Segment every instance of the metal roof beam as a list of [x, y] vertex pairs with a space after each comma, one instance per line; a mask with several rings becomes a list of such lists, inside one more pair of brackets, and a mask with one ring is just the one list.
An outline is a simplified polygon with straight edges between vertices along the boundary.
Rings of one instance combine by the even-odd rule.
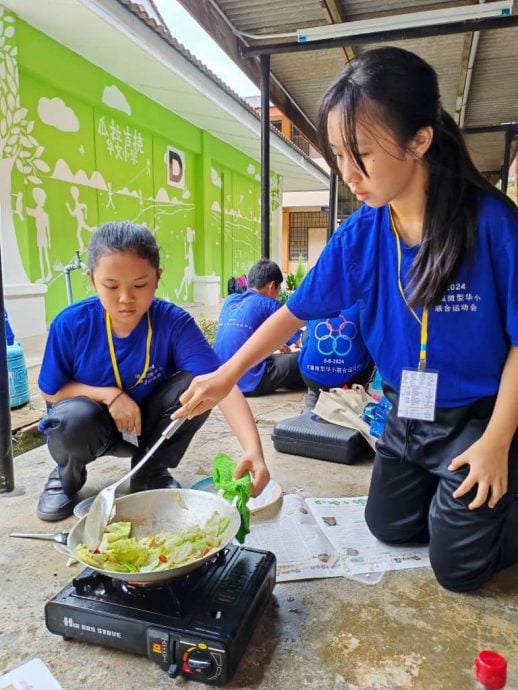
[[[346, 18], [341, 6], [337, 0], [321, 0], [320, 4], [322, 8], [324, 16], [329, 24], [337, 24], [346, 22]], [[342, 50], [345, 58], [348, 63], [352, 61], [356, 56], [354, 48], [349, 46], [342, 46]]]
[[490, 125], [482, 126], [471, 126], [462, 128], [463, 133], [467, 134], [471, 134], [492, 133], [502, 131], [511, 131], [518, 135], [518, 122], [511, 122], [507, 123], [498, 123]]
[[265, 54], [275, 54], [313, 50], [320, 50], [332, 48], [339, 48], [345, 45], [363, 45], [377, 43], [383, 43], [428, 37], [447, 35], [486, 30], [511, 28], [518, 25], [518, 14], [509, 16], [493, 17], [482, 19], [470, 19], [443, 25], [414, 27], [405, 29], [395, 29], [371, 33], [353, 34], [344, 36], [301, 43], [296, 42], [274, 43], [245, 47], [241, 46], [241, 55], [246, 58], [261, 56]]

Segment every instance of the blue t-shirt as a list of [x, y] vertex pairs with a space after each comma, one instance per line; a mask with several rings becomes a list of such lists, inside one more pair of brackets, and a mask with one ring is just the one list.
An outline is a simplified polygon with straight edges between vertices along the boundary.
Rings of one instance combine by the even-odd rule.
[[365, 370], [370, 363], [370, 357], [361, 334], [359, 324], [359, 307], [357, 305], [342, 311], [339, 316], [307, 321], [307, 333], [298, 358], [299, 369], [305, 377], [327, 388], [345, 385], [359, 373]]
[[[214, 349], [220, 360], [224, 362], [231, 358], [240, 347], [249, 339], [262, 323], [281, 307], [280, 303], [275, 299], [263, 295], [249, 288], [245, 293], [228, 295], [221, 310], [216, 333]], [[245, 373], [239, 380], [237, 385], [242, 392], [252, 392], [257, 388], [265, 371], [267, 361], [263, 360]], [[298, 330], [288, 343], [295, 342], [299, 335]]]
[[[184, 370], [196, 375], [207, 373], [216, 369], [220, 362], [192, 317], [180, 307], [160, 299], [154, 299], [149, 310], [153, 333], [151, 344], [149, 368], [145, 377], [137, 386], [131, 388], [144, 369], [148, 328], [147, 317], [143, 317], [138, 325], [129, 336], [120, 339], [113, 333], [113, 340], [117, 362], [124, 390], [139, 404], [147, 398], [157, 386], [177, 371]], [[48, 395], [53, 395], [67, 383], [73, 381], [100, 387], [116, 385], [109, 349], [103, 307], [96, 296], [75, 303], [67, 307], [56, 316], [50, 327], [38, 382], [40, 389]]]
[[[441, 301], [429, 310], [427, 368], [438, 372], [437, 407], [458, 407], [497, 393], [503, 367], [511, 345], [518, 346], [518, 219], [502, 200], [487, 192], [480, 197], [477, 238], [473, 261], [461, 264]], [[390, 226], [388, 206], [376, 209], [364, 205], [340, 226], [327, 244], [317, 262], [287, 304], [290, 311], [301, 320], [316, 318], [323, 313], [335, 313], [349, 305], [359, 303], [361, 333], [384, 381], [399, 392], [402, 368], [417, 368], [420, 346], [420, 325], [408, 308], [398, 288], [396, 240]], [[402, 254], [401, 277], [403, 287], [407, 287], [409, 270], [419, 247], [408, 247], [401, 241]], [[421, 318], [423, 309], [417, 308], [417, 315]]]

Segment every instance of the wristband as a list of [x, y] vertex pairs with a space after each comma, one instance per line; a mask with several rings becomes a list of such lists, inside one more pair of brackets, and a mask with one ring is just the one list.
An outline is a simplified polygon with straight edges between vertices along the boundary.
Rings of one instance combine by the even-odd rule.
[[124, 394], [124, 391], [121, 390], [110, 402], [107, 406], [108, 411], [109, 410], [113, 404], [120, 396]]

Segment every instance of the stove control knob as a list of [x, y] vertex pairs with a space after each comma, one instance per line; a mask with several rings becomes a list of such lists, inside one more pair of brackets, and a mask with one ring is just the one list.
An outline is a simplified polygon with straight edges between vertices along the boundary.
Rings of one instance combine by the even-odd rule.
[[202, 673], [206, 673], [212, 670], [213, 666], [213, 661], [210, 655], [206, 652], [198, 649], [193, 651], [188, 657], [187, 662], [189, 669], [193, 672]]

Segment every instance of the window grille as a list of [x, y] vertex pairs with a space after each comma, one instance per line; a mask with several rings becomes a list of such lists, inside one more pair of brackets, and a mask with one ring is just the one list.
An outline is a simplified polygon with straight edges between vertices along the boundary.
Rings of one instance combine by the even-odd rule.
[[308, 139], [299, 131], [295, 125], [291, 124], [291, 141], [300, 149], [308, 156], [310, 152], [310, 143]]
[[289, 240], [289, 245], [288, 252], [290, 261], [298, 261], [299, 257], [303, 261], [307, 261], [308, 257], [308, 232], [310, 228], [326, 228], [328, 215], [326, 212], [292, 212], [290, 215]]

